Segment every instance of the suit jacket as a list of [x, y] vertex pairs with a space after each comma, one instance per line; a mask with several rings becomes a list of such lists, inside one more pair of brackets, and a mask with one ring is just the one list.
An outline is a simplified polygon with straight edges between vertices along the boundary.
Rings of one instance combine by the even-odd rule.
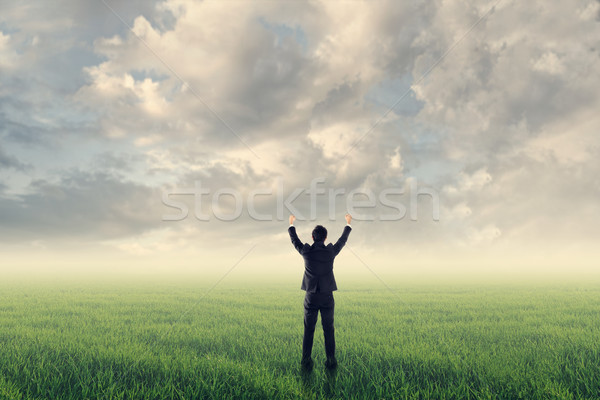
[[344, 246], [352, 227], [346, 226], [341, 236], [335, 244], [324, 245], [324, 241], [315, 242], [311, 245], [307, 243], [302, 243], [298, 237], [294, 226], [290, 226], [288, 230], [292, 243], [298, 252], [303, 256], [305, 264], [305, 271], [302, 282], [301, 289], [311, 293], [318, 292], [329, 292], [337, 290], [336, 284], [333, 272], [333, 263], [335, 258]]

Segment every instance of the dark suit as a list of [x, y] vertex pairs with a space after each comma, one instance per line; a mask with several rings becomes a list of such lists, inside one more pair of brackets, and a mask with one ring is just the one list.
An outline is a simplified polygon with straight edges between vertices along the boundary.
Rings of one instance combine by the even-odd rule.
[[296, 233], [295, 227], [290, 226], [288, 230], [292, 243], [296, 249], [304, 257], [305, 269], [301, 289], [306, 291], [304, 303], [304, 332], [302, 361], [309, 360], [311, 356], [315, 327], [319, 311], [320, 311], [324, 335], [327, 359], [332, 358], [335, 354], [334, 319], [334, 308], [335, 304], [332, 291], [337, 290], [333, 269], [334, 260], [344, 246], [351, 230], [351, 226], [346, 226], [341, 236], [336, 243], [325, 245], [323, 240], [311, 244], [301, 242]]

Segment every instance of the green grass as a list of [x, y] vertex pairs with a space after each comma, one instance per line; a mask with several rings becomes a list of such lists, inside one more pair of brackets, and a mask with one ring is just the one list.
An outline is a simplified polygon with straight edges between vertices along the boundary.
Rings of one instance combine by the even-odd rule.
[[314, 350], [315, 368], [312, 374], [301, 374], [299, 367], [302, 333], [302, 292], [293, 284], [262, 286], [223, 283], [205, 295], [212, 282], [142, 282], [138, 283], [0, 283], [0, 399], [224, 399], [228, 398], [455, 399], [600, 399], [600, 286], [592, 284], [544, 285], [392, 285], [394, 293], [382, 286], [347, 285], [336, 293], [336, 334], [339, 369], [334, 373], [325, 372], [322, 328], [317, 327]]

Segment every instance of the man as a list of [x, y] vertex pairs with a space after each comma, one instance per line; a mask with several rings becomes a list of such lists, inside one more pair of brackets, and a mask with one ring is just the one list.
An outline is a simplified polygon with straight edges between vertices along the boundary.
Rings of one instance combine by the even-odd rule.
[[333, 293], [337, 288], [333, 272], [333, 263], [335, 258], [344, 246], [352, 229], [350, 224], [352, 217], [347, 213], [345, 217], [347, 224], [341, 236], [335, 244], [324, 244], [327, 237], [327, 231], [325, 227], [317, 225], [312, 232], [313, 244], [302, 243], [298, 237], [294, 226], [295, 216], [290, 215], [289, 220], [290, 225], [288, 230], [292, 243], [296, 249], [304, 257], [305, 269], [301, 289], [306, 291], [304, 303], [304, 331], [301, 366], [308, 370], [312, 369], [313, 363], [311, 356], [315, 328], [319, 311], [321, 315], [327, 360], [326, 367], [333, 370], [337, 365], [335, 354], [334, 319], [334, 302]]

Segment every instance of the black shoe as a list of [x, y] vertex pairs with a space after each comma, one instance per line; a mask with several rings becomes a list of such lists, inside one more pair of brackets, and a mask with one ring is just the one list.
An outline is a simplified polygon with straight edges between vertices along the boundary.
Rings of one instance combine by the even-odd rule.
[[337, 366], [337, 361], [335, 357], [334, 356], [329, 358], [328, 358], [325, 363], [326, 368], [331, 369], [335, 369]]
[[304, 370], [308, 371], [312, 370], [314, 364], [312, 358], [307, 359], [309, 360], [302, 360], [301, 362], [301, 366]]

